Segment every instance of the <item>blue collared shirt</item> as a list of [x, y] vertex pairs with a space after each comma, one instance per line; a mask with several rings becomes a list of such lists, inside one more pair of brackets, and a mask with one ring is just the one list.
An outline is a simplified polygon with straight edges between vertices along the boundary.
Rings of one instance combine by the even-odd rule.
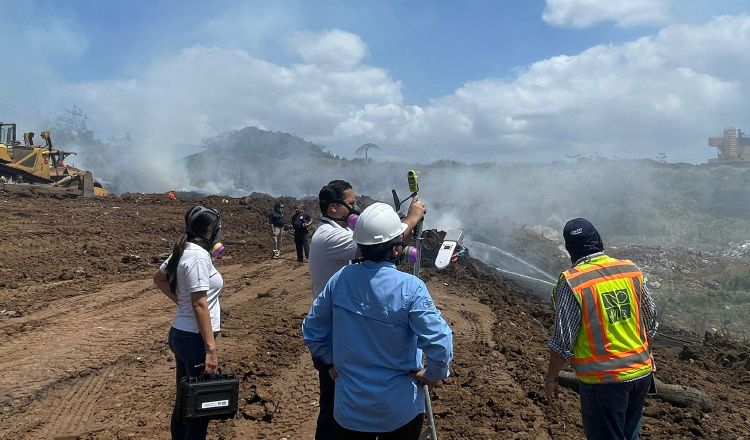
[[424, 411], [424, 390], [408, 373], [422, 369], [422, 350], [427, 356], [426, 378], [435, 381], [447, 378], [452, 357], [452, 331], [435, 306], [425, 284], [417, 277], [400, 271], [390, 262], [366, 262], [344, 267], [333, 275], [313, 304], [303, 323], [304, 340], [313, 357], [335, 366], [338, 374], [335, 387], [334, 417], [339, 424], [348, 429], [363, 432], [386, 432], [394, 430], [407, 423]]

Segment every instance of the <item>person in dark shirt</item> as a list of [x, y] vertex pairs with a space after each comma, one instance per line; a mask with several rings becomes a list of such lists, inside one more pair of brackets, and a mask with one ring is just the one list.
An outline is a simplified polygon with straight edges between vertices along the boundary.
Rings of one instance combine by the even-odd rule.
[[277, 202], [274, 206], [274, 211], [268, 215], [268, 221], [270, 225], [273, 239], [273, 257], [280, 257], [281, 241], [281, 237], [285, 223], [282, 213], [283, 205]]
[[312, 223], [312, 218], [307, 212], [306, 214], [304, 205], [300, 204], [297, 205], [291, 222], [294, 232], [294, 237], [298, 263], [299, 262], [303, 262], [303, 250], [305, 260], [309, 260], [309, 250], [310, 248], [308, 239], [309, 229]]

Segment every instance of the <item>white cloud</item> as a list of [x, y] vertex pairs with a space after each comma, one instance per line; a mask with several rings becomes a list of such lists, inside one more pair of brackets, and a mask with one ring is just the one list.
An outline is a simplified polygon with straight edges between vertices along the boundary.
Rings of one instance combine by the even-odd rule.
[[[370, 104], [401, 106], [400, 83], [391, 79], [385, 70], [361, 64], [356, 52], [348, 45], [329, 44], [343, 34], [333, 30], [333, 38], [323, 34], [318, 36], [322, 46], [328, 46], [334, 59], [336, 50], [342, 49], [341, 62], [317, 64], [302, 63], [284, 66], [254, 57], [245, 51], [197, 46], [187, 48], [171, 56], [157, 57], [134, 78], [69, 84], [59, 88], [47, 99], [53, 106], [62, 107], [75, 103], [87, 111], [100, 134], [131, 133], [136, 141], [132, 150], [123, 153], [130, 163], [138, 163], [141, 168], [154, 167], [154, 175], [167, 182], [176, 178], [165, 174], [163, 165], [185, 155], [184, 147], [199, 144], [203, 138], [247, 126], [258, 126], [265, 129], [293, 132], [309, 139], [327, 138], [349, 114], [351, 108], [366, 108]], [[342, 40], [362, 43], [347, 33]]]
[[592, 26], [601, 22], [609, 21], [614, 22], [621, 27], [628, 27], [659, 24], [666, 22], [669, 18], [670, 0], [548, 0], [543, 13], [542, 19], [551, 25], [562, 27], [584, 28]]
[[368, 136], [388, 135], [388, 140], [415, 154], [428, 152], [433, 159], [444, 157], [474, 160], [509, 159], [560, 159], [565, 154], [574, 154], [631, 157], [651, 157], [658, 151], [668, 151], [670, 159], [701, 161], [715, 153], [705, 146], [705, 138], [727, 125], [746, 123], [737, 112], [749, 101], [750, 82], [744, 74], [750, 67], [750, 59], [743, 54], [743, 48], [750, 47], [750, 17], [743, 16], [717, 18], [701, 26], [671, 26], [652, 36], [620, 45], [596, 46], [574, 56], [559, 56], [536, 62], [510, 81], [492, 78], [465, 84], [451, 95], [438, 99], [425, 108], [403, 107], [400, 112], [392, 108], [385, 117], [382, 107], [370, 106], [351, 112], [349, 119], [339, 124], [339, 135], [354, 127], [348, 134], [367, 140], [367, 127], [373, 127]]
[[668, 151], [673, 159], [701, 161], [713, 154], [704, 144], [704, 138], [736, 120], [735, 110], [748, 100], [748, 81], [742, 73], [750, 68], [741, 48], [750, 47], [750, 17], [719, 17], [701, 26], [672, 25], [655, 35], [620, 45], [595, 46], [577, 55], [555, 57], [534, 63], [510, 81], [492, 78], [465, 84], [456, 91], [425, 106], [404, 104], [400, 86], [385, 70], [361, 63], [366, 47], [358, 37], [341, 31], [330, 31], [307, 39], [305, 62], [283, 66], [251, 56], [246, 51], [196, 46], [170, 57], [158, 58], [135, 79], [73, 85], [67, 89], [61, 102], [79, 102], [101, 125], [113, 130], [138, 126], [150, 135], [146, 145], [187, 145], [215, 133], [250, 125], [291, 132], [347, 154], [363, 142], [378, 142], [384, 149], [380, 154], [424, 160], [455, 158], [474, 161], [562, 158], [564, 154], [649, 157], [660, 151]]
[[335, 29], [330, 31], [317, 33], [309, 32], [300, 32], [293, 39], [293, 46], [306, 63], [334, 70], [349, 70], [361, 63], [368, 49], [358, 35]]
[[[305, 34], [305, 38], [291, 38], [300, 56], [291, 62], [272, 61], [231, 44], [195, 45], [170, 54], [154, 54], [149, 64], [127, 69], [134, 75], [98, 81], [69, 83], [54, 75], [53, 64], [40, 64], [43, 75], [14, 77], [18, 90], [37, 90], [36, 108], [60, 109], [78, 105], [89, 114], [92, 127], [104, 138], [130, 132], [133, 137], [133, 160], [154, 160], [156, 169], [185, 154], [184, 147], [197, 145], [202, 138], [250, 125], [297, 134], [347, 156], [366, 141], [382, 146], [377, 156], [426, 161], [447, 158], [472, 161], [511, 160], [558, 160], [569, 154], [635, 157], [653, 157], [656, 152], [666, 151], [670, 160], [703, 161], [715, 153], [705, 145], [707, 137], [732, 124], [746, 129], [743, 110], [750, 99], [750, 59], [744, 52], [750, 45], [750, 16], [721, 16], [701, 25], [671, 25], [653, 35], [623, 44], [595, 46], [580, 53], [540, 60], [508, 79], [489, 78], [466, 83], [452, 93], [420, 106], [404, 102], [400, 82], [385, 69], [364, 63], [368, 48], [359, 36], [339, 30]], [[65, 44], [73, 58], [86, 43], [80, 36], [68, 40], [82, 44]]]

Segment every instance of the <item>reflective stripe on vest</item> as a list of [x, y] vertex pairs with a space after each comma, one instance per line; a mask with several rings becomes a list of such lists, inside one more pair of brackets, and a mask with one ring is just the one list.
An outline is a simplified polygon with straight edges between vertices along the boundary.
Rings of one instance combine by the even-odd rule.
[[573, 351], [572, 364], [580, 381], [584, 383], [610, 383], [634, 379], [646, 375], [651, 371], [652, 363], [644, 324], [640, 316], [641, 290], [643, 283], [642, 272], [629, 260], [619, 260], [603, 255], [583, 262], [562, 274], [572, 291], [581, 308], [582, 323]]

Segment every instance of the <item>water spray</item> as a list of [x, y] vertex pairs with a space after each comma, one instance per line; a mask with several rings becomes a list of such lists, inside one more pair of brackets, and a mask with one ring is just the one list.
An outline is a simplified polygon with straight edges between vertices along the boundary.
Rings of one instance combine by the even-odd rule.
[[471, 242], [470, 245], [473, 249], [478, 249], [486, 253], [485, 258], [481, 258], [487, 263], [491, 260], [489, 259], [490, 252], [495, 252], [518, 262], [532, 270], [534, 272], [542, 275], [542, 277], [533, 276], [490, 265], [491, 268], [502, 273], [549, 286], [555, 286], [557, 279], [548, 273], [525, 260], [501, 248], [480, 242]]
[[493, 251], [499, 253], [516, 261], [520, 263], [538, 273], [542, 275], [546, 278], [550, 280], [556, 280], [556, 277], [555, 277], [525, 260], [505, 250], [498, 247], [481, 242], [473, 242], [469, 243], [471, 248], [475, 248], [477, 247], [481, 248], [483, 247], [485, 251]]
[[515, 272], [493, 266], [489, 266], [493, 269], [502, 273], [534, 281], [545, 284], [551, 286], [555, 286], [555, 283], [538, 278], [532, 277], [531, 276]]

